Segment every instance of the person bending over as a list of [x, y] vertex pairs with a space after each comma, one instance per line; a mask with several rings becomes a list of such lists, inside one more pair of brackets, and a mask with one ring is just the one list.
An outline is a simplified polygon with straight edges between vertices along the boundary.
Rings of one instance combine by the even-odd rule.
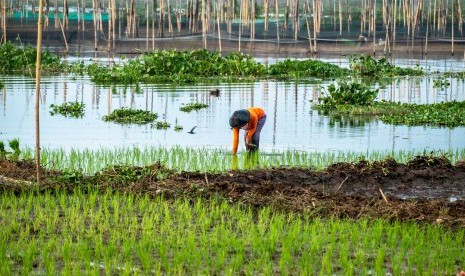
[[258, 107], [250, 107], [250, 108], [234, 111], [229, 120], [229, 123], [232, 128], [233, 133], [233, 137], [232, 152], [236, 156], [239, 142], [239, 130], [241, 129], [245, 130], [244, 138], [246, 149], [248, 153], [252, 153], [256, 152], [259, 148], [260, 132], [265, 123], [266, 119], [266, 115], [264, 110]]

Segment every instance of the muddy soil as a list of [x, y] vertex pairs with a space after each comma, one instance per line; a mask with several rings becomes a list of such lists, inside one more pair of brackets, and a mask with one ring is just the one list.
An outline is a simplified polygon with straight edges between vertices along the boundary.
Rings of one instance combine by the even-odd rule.
[[[356, 219], [366, 217], [393, 220], [425, 222], [465, 227], [465, 162], [458, 162], [453, 166], [448, 159], [428, 156], [419, 156], [402, 165], [391, 159], [370, 163], [363, 161], [356, 163], [336, 163], [321, 171], [304, 168], [287, 168], [259, 169], [244, 171], [231, 171], [219, 174], [187, 172], [177, 173], [168, 171], [160, 164], [134, 169], [136, 172], [145, 171], [150, 173], [141, 174], [137, 179], [122, 181], [114, 168], [91, 177], [86, 177], [74, 183], [69, 182], [69, 177], [63, 178], [61, 172], [41, 170], [41, 190], [54, 189], [58, 186], [71, 190], [77, 185], [89, 183], [103, 190], [110, 188], [121, 192], [144, 193], [154, 196], [163, 195], [168, 198], [204, 196], [209, 197], [219, 195], [233, 202], [242, 202], [254, 207], [271, 206], [280, 210], [303, 213], [313, 216]], [[29, 189], [35, 186], [35, 165], [31, 162], [20, 162], [0, 161], [0, 186], [3, 191]], [[156, 180], [160, 172], [169, 175], [162, 180]]]

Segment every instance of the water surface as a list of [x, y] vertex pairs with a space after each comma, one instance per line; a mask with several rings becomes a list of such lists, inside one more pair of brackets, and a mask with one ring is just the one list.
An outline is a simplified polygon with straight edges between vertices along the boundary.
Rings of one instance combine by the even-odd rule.
[[[175, 86], [171, 85], [120, 85], [106, 86], [96, 85], [87, 77], [54, 76], [42, 78], [40, 104], [41, 146], [53, 148], [91, 148], [133, 146], [174, 146], [222, 148], [229, 149], [232, 138], [228, 120], [233, 111], [251, 106], [260, 106], [266, 110], [267, 121], [262, 131], [261, 148], [266, 151], [293, 149], [305, 151], [355, 151], [360, 152], [394, 150], [449, 150], [465, 148], [465, 127], [452, 128], [421, 126], [413, 127], [389, 125], [376, 120], [335, 120], [313, 111], [311, 100], [316, 100], [331, 82], [295, 82], [261, 81], [250, 83], [236, 83], [232, 84]], [[6, 87], [0, 90], [0, 141], [5, 141], [19, 137], [21, 145], [34, 147], [35, 143], [35, 79], [27, 77], [0, 76]], [[445, 89], [433, 88], [432, 78], [411, 77], [388, 81], [376, 86], [380, 88], [379, 99], [412, 103], [430, 103], [454, 100], [465, 101], [465, 84], [463, 80], [450, 79], [451, 85]], [[128, 107], [149, 110], [159, 115], [158, 120], [165, 120], [172, 125], [169, 130], [159, 130], [149, 125], [123, 125], [102, 121], [103, 116], [120, 107]], [[85, 103], [85, 116], [79, 120], [50, 114], [50, 105], [77, 101]], [[179, 110], [182, 103], [201, 102], [210, 105], [207, 109], [186, 113]], [[210, 89], [220, 88], [220, 97], [210, 96]], [[180, 133], [173, 130], [176, 123], [184, 128]], [[196, 125], [195, 134], [186, 133]], [[240, 150], [245, 148], [241, 139]]]

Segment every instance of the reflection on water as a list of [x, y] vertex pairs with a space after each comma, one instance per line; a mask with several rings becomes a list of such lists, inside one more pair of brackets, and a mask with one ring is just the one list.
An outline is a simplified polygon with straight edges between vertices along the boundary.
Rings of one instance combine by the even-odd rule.
[[[235, 110], [252, 106], [262, 106], [267, 113], [267, 122], [262, 131], [261, 148], [265, 151], [292, 149], [308, 151], [325, 151], [410, 150], [457, 149], [465, 147], [465, 128], [413, 127], [387, 125], [377, 120], [362, 118], [332, 117], [321, 115], [311, 109], [310, 100], [316, 100], [331, 82], [290, 82], [262, 81], [251, 83], [185, 86], [159, 85], [100, 86], [93, 84], [87, 76], [75, 79], [69, 77], [44, 77], [41, 86], [41, 143], [43, 147], [88, 148], [131, 146], [170, 146], [179, 145], [195, 147], [230, 148], [232, 136], [228, 122], [230, 114]], [[0, 92], [0, 140], [5, 141], [18, 137], [22, 145], [35, 146], [35, 125], [34, 105], [35, 81], [29, 77], [1, 77], [6, 86]], [[385, 81], [375, 85], [380, 88], [379, 99], [412, 103], [430, 103], [454, 100], [465, 101], [465, 85], [463, 80], [450, 79], [451, 85], [443, 90], [434, 88], [431, 78], [404, 78]], [[149, 110], [158, 114], [160, 120], [169, 122], [172, 127], [167, 130], [158, 130], [147, 125], [132, 125], [126, 126], [105, 122], [101, 118], [120, 106]], [[50, 104], [60, 104], [72, 101], [85, 103], [85, 115], [81, 120], [50, 115]], [[189, 113], [181, 112], [179, 108], [182, 103], [201, 102], [210, 105], [207, 109]], [[221, 91], [218, 97], [211, 95], [210, 90], [217, 88]], [[184, 127], [183, 131], [174, 131], [175, 122]], [[195, 135], [186, 132], [197, 125]], [[240, 150], [244, 149], [243, 139], [240, 140]]]

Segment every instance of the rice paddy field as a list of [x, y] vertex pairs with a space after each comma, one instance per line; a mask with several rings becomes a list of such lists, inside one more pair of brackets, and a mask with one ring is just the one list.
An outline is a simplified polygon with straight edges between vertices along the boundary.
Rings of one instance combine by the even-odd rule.
[[230, 203], [220, 198], [208, 200], [199, 198], [168, 200], [140, 195], [76, 190], [72, 194], [57, 190], [44, 193], [26, 192], [19, 194], [3, 192], [0, 197], [0, 265], [0, 274], [65, 274], [69, 275], [84, 274], [96, 275], [105, 274], [141, 275], [152, 274], [197, 274], [254, 275], [258, 274], [341, 275], [453, 275], [464, 265], [465, 255], [463, 248], [465, 234], [463, 228], [454, 230], [438, 226], [365, 219], [354, 221], [349, 220], [309, 218], [298, 214], [278, 212], [270, 208], [256, 209], [250, 206]]
[[[45, 186], [35, 186], [28, 161], [35, 158], [34, 108], [35, 78], [15, 75], [1, 75], [0, 104], [0, 139], [4, 148], [0, 157], [0, 274], [78, 275], [200, 275], [454, 275], [465, 269], [465, 221], [458, 215], [464, 208], [462, 163], [465, 158], [465, 128], [460, 121], [449, 124], [450, 118], [441, 118], [440, 124], [394, 124], [380, 120], [381, 116], [361, 117], [349, 115], [331, 116], [313, 108], [318, 100], [340, 79], [307, 78], [204, 82], [192, 84], [100, 83], [87, 74], [61, 74], [42, 78], [40, 99], [41, 140], [42, 144], [40, 164], [45, 173]], [[428, 105], [444, 102], [463, 102], [465, 98], [465, 81], [454, 73], [465, 71], [462, 61], [447, 60], [418, 63], [428, 74], [421, 76], [408, 76], [367, 81], [367, 89], [377, 90], [376, 100], [408, 104]], [[267, 112], [267, 121], [262, 131], [259, 154], [251, 159], [245, 152], [242, 140], [238, 156], [233, 156], [230, 151], [232, 137], [228, 119], [233, 110], [260, 105]], [[431, 196], [397, 198], [382, 186], [389, 180], [398, 182], [397, 190], [437, 188], [442, 182], [452, 187]], [[149, 123], [139, 118], [134, 122], [112, 121], [119, 111], [137, 110], [151, 115]], [[286, 177], [276, 177], [283, 171], [302, 180], [295, 187], [282, 185]], [[355, 182], [358, 190], [375, 188], [376, 196], [361, 193], [355, 196], [348, 192]], [[311, 190], [308, 174], [316, 178], [324, 191]], [[348, 69], [348, 61], [342, 59], [325, 61]], [[414, 67], [412, 60], [397, 60], [398, 65]], [[88, 181], [95, 178], [111, 182], [104, 186]], [[334, 164], [360, 171], [336, 170]], [[259, 59], [263, 63], [276, 64], [281, 60]], [[327, 193], [328, 178], [336, 179]], [[52, 187], [46, 180], [63, 181]], [[298, 208], [284, 208], [287, 204], [293, 201]], [[318, 210], [335, 209], [329, 216]], [[379, 166], [384, 165], [380, 172], [369, 169]], [[422, 218], [421, 213], [431, 211], [428, 218]], [[19, 148], [11, 144], [12, 140], [19, 141]], [[161, 170], [151, 171], [155, 163]], [[255, 189], [263, 188], [258, 198]]]

